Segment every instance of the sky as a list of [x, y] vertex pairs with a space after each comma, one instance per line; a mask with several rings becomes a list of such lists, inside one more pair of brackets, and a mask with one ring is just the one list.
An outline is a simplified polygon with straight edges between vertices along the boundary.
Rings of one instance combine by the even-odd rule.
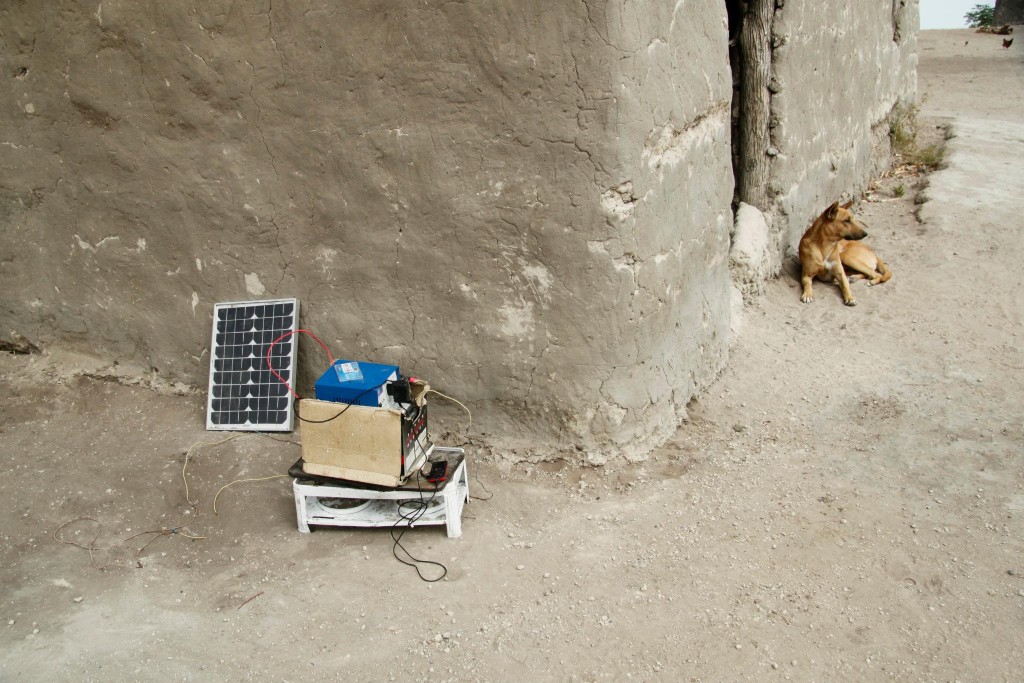
[[994, 6], [996, 0], [920, 0], [920, 19], [921, 29], [962, 28], [966, 26], [964, 14], [978, 4], [986, 4]]

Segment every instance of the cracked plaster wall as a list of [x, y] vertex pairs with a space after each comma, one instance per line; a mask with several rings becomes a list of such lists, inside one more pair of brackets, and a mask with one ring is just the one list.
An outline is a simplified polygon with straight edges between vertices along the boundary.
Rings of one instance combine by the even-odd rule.
[[[674, 431], [690, 397], [724, 364], [729, 318], [727, 255], [732, 188], [728, 116], [730, 91], [725, 4], [714, 0], [289, 2], [208, 0], [202, 3], [113, 1], [40, 3], [26, 1], [0, 5], [0, 77], [8, 87], [0, 103], [0, 296], [1, 338], [64, 346], [155, 369], [168, 379], [206, 385], [211, 307], [217, 301], [294, 295], [302, 301], [303, 326], [315, 330], [340, 357], [396, 363], [471, 404], [483, 440], [515, 458], [564, 455], [597, 463], [616, 455], [639, 457]], [[316, 346], [301, 345], [305, 384], [324, 366]]]
[[831, 202], [864, 188], [869, 179], [889, 165], [889, 118], [895, 106], [913, 104], [916, 94], [917, 34], [919, 23], [919, 0], [866, 0], [854, 3], [814, 0], [778, 0], [772, 35], [773, 52], [771, 114], [771, 144], [778, 156], [771, 157], [770, 192], [774, 197], [774, 234], [781, 254], [794, 249], [810, 222]]

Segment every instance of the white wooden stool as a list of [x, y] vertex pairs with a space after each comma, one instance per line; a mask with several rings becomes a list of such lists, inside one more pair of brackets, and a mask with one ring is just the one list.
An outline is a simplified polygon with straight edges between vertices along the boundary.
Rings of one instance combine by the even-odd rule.
[[[379, 527], [433, 525], [446, 525], [448, 538], [462, 537], [461, 516], [464, 506], [469, 500], [468, 470], [463, 448], [439, 447], [435, 446], [432, 453], [445, 455], [449, 463], [448, 476], [438, 489], [424, 479], [418, 486], [415, 480], [395, 489], [364, 488], [336, 483], [316, 483], [310, 480], [298, 478], [293, 479], [293, 490], [295, 499], [298, 528], [301, 533], [310, 533], [310, 525], [361, 527]], [[429, 503], [426, 511], [411, 524], [402, 515], [401, 504], [405, 502]], [[341, 501], [336, 507], [332, 504]]]

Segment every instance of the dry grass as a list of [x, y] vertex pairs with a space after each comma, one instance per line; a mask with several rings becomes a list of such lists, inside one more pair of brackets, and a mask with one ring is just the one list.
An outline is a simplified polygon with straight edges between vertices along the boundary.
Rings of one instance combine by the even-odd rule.
[[896, 165], [913, 166], [918, 166], [924, 171], [932, 171], [943, 167], [945, 148], [942, 142], [925, 145], [919, 145], [920, 125], [918, 119], [920, 108], [916, 105], [896, 105], [890, 117], [890, 139], [894, 153], [898, 157]]

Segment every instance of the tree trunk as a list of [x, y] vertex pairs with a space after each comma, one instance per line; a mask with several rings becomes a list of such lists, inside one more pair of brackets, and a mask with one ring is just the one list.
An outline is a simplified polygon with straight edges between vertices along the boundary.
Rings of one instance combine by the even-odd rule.
[[775, 8], [775, 0], [748, 0], [740, 38], [742, 69], [742, 79], [740, 87], [741, 108], [740, 147], [739, 200], [755, 207], [763, 212], [768, 211], [769, 198], [768, 193], [769, 169], [770, 121], [771, 31]]
[[994, 26], [1000, 26], [1010, 24], [1024, 24], [1024, 0], [996, 0], [994, 11]]

